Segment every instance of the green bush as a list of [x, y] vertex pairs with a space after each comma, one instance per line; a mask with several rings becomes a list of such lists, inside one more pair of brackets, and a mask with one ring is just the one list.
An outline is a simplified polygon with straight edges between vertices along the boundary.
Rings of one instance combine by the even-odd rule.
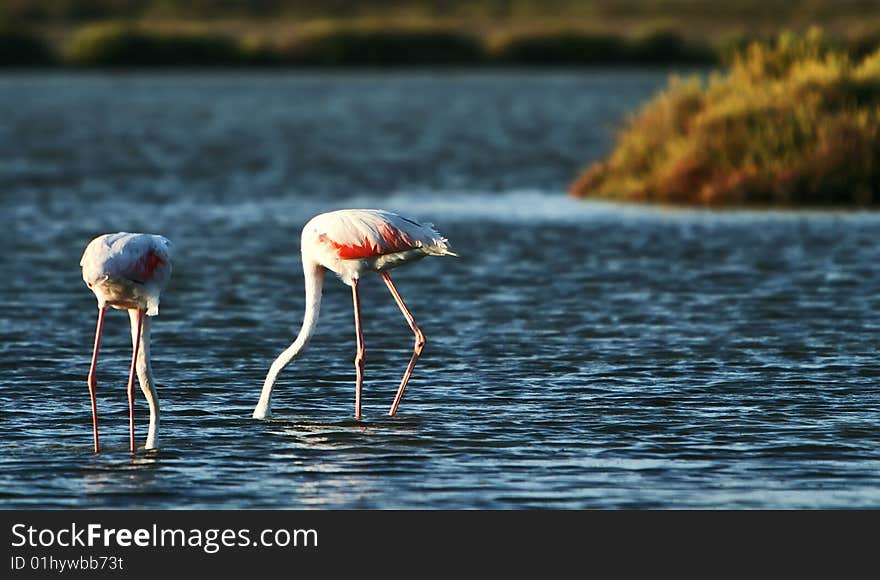
[[244, 56], [237, 43], [226, 36], [211, 34], [157, 32], [127, 24], [99, 24], [85, 27], [76, 33], [69, 47], [67, 57], [72, 64], [83, 66], [180, 66], [227, 65], [240, 63]]
[[574, 196], [668, 203], [720, 205], [866, 205], [880, 203], [880, 50], [857, 61], [815, 29], [806, 35], [782, 34], [773, 43], [754, 43], [738, 54], [727, 73], [714, 73], [708, 80], [672, 78], [667, 88], [628, 120], [617, 135], [616, 147], [607, 159], [595, 162], [570, 185]]

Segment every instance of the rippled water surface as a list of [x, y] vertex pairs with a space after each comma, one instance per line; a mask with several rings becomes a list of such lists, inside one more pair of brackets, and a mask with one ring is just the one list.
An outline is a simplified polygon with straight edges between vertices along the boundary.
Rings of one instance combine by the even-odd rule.
[[[586, 161], [608, 151], [613, 124], [664, 83], [664, 73], [629, 73], [337, 74], [10, 75], [0, 78], [0, 244], [0, 507], [105, 508], [880, 508], [880, 386], [876, 344], [880, 331], [880, 217], [870, 213], [677, 211], [580, 202], [565, 197], [566, 184]], [[412, 348], [412, 335], [379, 277], [366, 278], [362, 286], [367, 362], [363, 421], [353, 420], [354, 334], [349, 289], [329, 277], [318, 331], [307, 352], [281, 375], [269, 422], [249, 418], [270, 362], [292, 339], [301, 321], [303, 297], [298, 231], [311, 215], [334, 208], [379, 206], [435, 223], [462, 257], [425, 260], [394, 272], [395, 279], [429, 341], [397, 416], [385, 415]], [[127, 316], [109, 312], [99, 369], [102, 454], [93, 455], [87, 377], [96, 312], [95, 300], [80, 278], [78, 259], [92, 236], [118, 230], [163, 233], [175, 243], [175, 270], [153, 330], [153, 362], [162, 408], [159, 452], [128, 454], [125, 389], [130, 353]], [[137, 402], [137, 438], [143, 446], [148, 411], [142, 397]]]

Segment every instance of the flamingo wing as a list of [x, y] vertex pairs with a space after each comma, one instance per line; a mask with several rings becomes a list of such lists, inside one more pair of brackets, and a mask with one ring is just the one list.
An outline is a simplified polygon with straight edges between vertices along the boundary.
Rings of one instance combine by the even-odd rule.
[[171, 242], [162, 236], [147, 234], [135, 234], [121, 232], [97, 237], [87, 246], [81, 261], [83, 279], [98, 297], [99, 305], [110, 304], [118, 308], [131, 308], [137, 305], [146, 309], [147, 316], [158, 315], [159, 297], [171, 277]]
[[162, 285], [170, 275], [171, 256], [170, 241], [162, 236], [147, 234], [133, 234], [122, 232], [113, 234], [106, 234], [94, 239], [87, 247], [80, 263], [85, 281], [92, 283], [110, 278], [123, 279], [142, 284], [150, 282]]
[[394, 213], [382, 210], [340, 210], [317, 216], [312, 222], [312, 231], [319, 243], [332, 249], [340, 260], [372, 258], [421, 248], [426, 254], [450, 254], [446, 241], [430, 224], [422, 224]]

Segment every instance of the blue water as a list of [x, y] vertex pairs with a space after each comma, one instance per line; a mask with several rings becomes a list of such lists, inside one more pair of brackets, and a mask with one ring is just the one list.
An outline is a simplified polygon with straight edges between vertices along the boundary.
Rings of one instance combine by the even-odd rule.
[[[665, 72], [489, 73], [331, 73], [17, 74], [0, 77], [0, 245], [0, 508], [392, 508], [443, 509], [600, 508], [880, 508], [880, 373], [876, 359], [880, 320], [880, 214], [855, 212], [713, 212], [625, 206], [569, 199], [564, 189], [585, 163], [609, 151], [615, 125], [665, 83]], [[396, 417], [386, 414], [411, 351], [412, 335], [379, 277], [365, 279], [362, 286], [367, 361], [363, 421], [354, 421], [354, 332], [349, 287], [328, 278], [319, 329], [306, 353], [281, 374], [269, 422], [250, 419], [267, 367], [298, 331], [303, 305], [298, 231], [312, 215], [341, 207], [382, 207], [437, 224], [461, 258], [429, 258], [392, 274], [429, 341]], [[164, 234], [175, 242], [175, 269], [153, 329], [152, 354], [162, 411], [159, 452], [128, 453], [126, 387], [130, 351], [127, 316], [109, 312], [98, 373], [103, 453], [93, 454], [87, 378], [96, 313], [95, 299], [80, 278], [78, 259], [91, 237], [120, 229]], [[135, 410], [138, 445], [146, 438], [147, 408], [141, 396]]]

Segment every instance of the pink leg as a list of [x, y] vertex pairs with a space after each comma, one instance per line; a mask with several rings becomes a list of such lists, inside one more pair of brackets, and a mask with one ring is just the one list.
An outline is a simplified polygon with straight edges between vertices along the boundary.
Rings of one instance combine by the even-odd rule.
[[99, 446], [98, 423], [96, 397], [96, 391], [97, 387], [96, 374], [97, 361], [101, 339], [103, 324], [106, 311], [106, 307], [99, 308], [96, 331], [90, 369], [87, 381], [91, 399], [93, 426], [94, 449], [95, 453], [99, 453]]
[[357, 342], [357, 352], [355, 360], [356, 372], [356, 389], [355, 412], [355, 419], [360, 419], [361, 415], [361, 399], [363, 377], [365, 358], [365, 351], [361, 320], [360, 311], [360, 304], [358, 290], [359, 279], [352, 280], [352, 291]]
[[143, 324], [144, 310], [138, 308], [137, 312], [136, 323], [137, 326], [135, 335], [133, 337], [133, 353], [129, 379], [127, 389], [130, 420], [130, 452], [135, 453], [134, 426], [134, 385], [136, 373], [136, 365], [138, 353], [140, 346], [141, 331]]
[[406, 306], [388, 274], [383, 271], [382, 276], [385, 282], [412, 330], [415, 336], [415, 341], [414, 352], [410, 360], [392, 405], [389, 412], [389, 416], [394, 416], [401, 401], [406, 387], [416, 363], [426, 343], [426, 340], [424, 335], [417, 325], [414, 318]]

